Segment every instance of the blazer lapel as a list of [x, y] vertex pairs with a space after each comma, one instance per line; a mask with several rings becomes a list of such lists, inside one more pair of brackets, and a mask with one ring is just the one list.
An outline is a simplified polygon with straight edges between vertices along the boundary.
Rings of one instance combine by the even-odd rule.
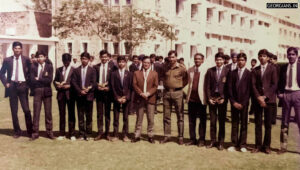
[[22, 55], [19, 57], [21, 57], [23, 69], [24, 77], [25, 75], [26, 71], [27, 73], [26, 69], [28, 69], [25, 62], [26, 62], [24, 57]]
[[[298, 62], [297, 65], [297, 80], [299, 87], [300, 85], [300, 62]], [[296, 62], [297, 62], [297, 61], [296, 60]]]

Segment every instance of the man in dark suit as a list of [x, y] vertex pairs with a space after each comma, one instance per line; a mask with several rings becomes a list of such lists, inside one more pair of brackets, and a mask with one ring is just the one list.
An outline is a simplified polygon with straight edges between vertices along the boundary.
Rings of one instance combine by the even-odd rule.
[[[130, 65], [129, 70], [131, 73], [133, 75], [135, 71], [140, 70], [141, 70], [142, 65], [139, 60], [139, 57], [137, 55], [133, 55], [133, 63]], [[137, 107], [135, 100], [135, 92], [136, 91], [132, 90], [131, 98], [129, 109], [129, 114], [133, 114], [136, 113], [136, 108], [137, 110], [136, 105]]]
[[[271, 152], [270, 148], [271, 140], [271, 131], [272, 123], [271, 125], [272, 117], [272, 105], [276, 102], [277, 78], [277, 73], [276, 69], [273, 65], [268, 63], [269, 58], [268, 54], [270, 53], [265, 49], [261, 49], [258, 54], [258, 58], [260, 62], [260, 66], [256, 67], [252, 72], [252, 85], [253, 93], [255, 97], [258, 104], [255, 108], [255, 149], [252, 150], [252, 153], [256, 153], [264, 149], [265, 153], [270, 154]], [[264, 141], [262, 145], [262, 115], [264, 111], [264, 120], [265, 132]]]
[[67, 104], [68, 112], [68, 118], [69, 136], [72, 141], [76, 140], [75, 135], [75, 97], [74, 92], [75, 92], [71, 87], [71, 80], [74, 69], [71, 65], [71, 61], [72, 57], [70, 54], [66, 53], [62, 55], [62, 61], [64, 66], [60, 67], [61, 68], [56, 69], [56, 72], [54, 80], [54, 87], [56, 88], [57, 92], [57, 98], [59, 110], [60, 124], [59, 128], [60, 130], [60, 136], [56, 139], [61, 140], [65, 139], [66, 110], [66, 106]]
[[130, 141], [128, 137], [128, 127], [129, 129], [128, 120], [128, 103], [130, 102], [132, 83], [132, 78], [131, 73], [127, 70], [125, 69], [126, 65], [126, 60], [124, 56], [119, 56], [117, 59], [119, 69], [114, 71], [111, 75], [111, 87], [113, 92], [114, 102], [114, 108], [113, 106], [114, 114], [114, 118], [113, 127], [114, 125], [113, 136], [112, 141], [113, 141], [117, 140], [119, 125], [119, 116], [121, 107], [122, 107], [123, 115], [123, 124], [122, 137], [124, 142], [126, 142]]
[[45, 117], [46, 127], [46, 131], [48, 138], [53, 139], [54, 139], [53, 133], [52, 128], [53, 130], [52, 115], [52, 92], [51, 85], [53, 78], [53, 66], [50, 64], [46, 62], [46, 55], [42, 52], [37, 52], [36, 55], [38, 62], [38, 63], [32, 65], [30, 74], [31, 84], [32, 85], [34, 90], [33, 92], [34, 96], [33, 103], [33, 131], [31, 140], [35, 140], [40, 137], [39, 136], [39, 127], [40, 115], [42, 104], [43, 102], [44, 104]]
[[[232, 107], [231, 113], [232, 117], [232, 131], [231, 140], [234, 146], [229, 147], [227, 151], [236, 151], [237, 148], [240, 148], [241, 152], [247, 152], [246, 145], [247, 136], [248, 114], [248, 107], [250, 95], [251, 87], [252, 89], [251, 82], [251, 73], [245, 66], [247, 61], [247, 57], [245, 53], [241, 53], [237, 55], [238, 64], [237, 69], [233, 70], [230, 75], [228, 83], [229, 95], [229, 99], [231, 103]], [[240, 135], [239, 132], [239, 124], [240, 126]]]
[[290, 47], [287, 51], [287, 57], [289, 61], [289, 63], [284, 65], [281, 69], [280, 72], [278, 88], [279, 93], [278, 96], [283, 102], [282, 101], [283, 106], [282, 111], [282, 119], [280, 139], [281, 144], [281, 148], [278, 154], [286, 153], [287, 149], [287, 143], [289, 124], [292, 106], [294, 108], [296, 120], [297, 120], [298, 127], [300, 130], [300, 62], [296, 62], [299, 58], [298, 53], [298, 49], [294, 47]]
[[[95, 95], [97, 106], [97, 116], [98, 134], [96, 138], [95, 137], [95, 141], [99, 140], [103, 138], [109, 140], [110, 115], [112, 98], [112, 91], [110, 85], [110, 83], [111, 73], [116, 69], [114, 65], [109, 65], [108, 59], [109, 61], [108, 53], [105, 49], [99, 52], [101, 63], [98, 64], [93, 67], [96, 71], [96, 80], [97, 86], [95, 90]], [[105, 115], [105, 133], [103, 133], [103, 118]]]
[[27, 131], [28, 136], [31, 137], [32, 133], [32, 120], [31, 113], [29, 108], [28, 95], [28, 87], [30, 80], [30, 59], [22, 55], [22, 44], [19, 42], [13, 42], [13, 49], [14, 55], [10, 57], [4, 59], [0, 73], [0, 78], [2, 82], [5, 87], [5, 97], [9, 97], [12, 119], [14, 131], [14, 138], [19, 138], [22, 134], [20, 127], [17, 112], [18, 114], [18, 98], [19, 98], [23, 112], [24, 112]]
[[[276, 69], [277, 73], [277, 77], [279, 78], [280, 71], [280, 67], [277, 62], [277, 56], [271, 53], [269, 54], [270, 60], [269, 59], [270, 64], [273, 64]], [[277, 103], [276, 103], [272, 105], [272, 124], [274, 125], [276, 124], [277, 112]]]
[[151, 143], [155, 143], [153, 138], [154, 118], [154, 114], [156, 98], [156, 92], [158, 85], [158, 77], [156, 72], [151, 70], [150, 69], [150, 58], [148, 57], [144, 57], [143, 62], [143, 69], [135, 72], [133, 78], [133, 85], [134, 89], [136, 92], [136, 97], [135, 97], [137, 104], [137, 119], [135, 129], [135, 137], [132, 141], [132, 142], [136, 142], [140, 140], [140, 139], [142, 128], [143, 117], [145, 110], [146, 112], [148, 123], [148, 129], [147, 127], [148, 135], [148, 141]]
[[207, 148], [211, 148], [217, 145], [216, 140], [216, 130], [217, 117], [219, 121], [219, 132], [218, 139], [219, 145], [217, 146], [219, 150], [224, 150], [225, 129], [226, 107], [227, 103], [225, 102], [227, 98], [226, 94], [226, 90], [225, 87], [227, 82], [227, 78], [229, 71], [223, 64], [225, 59], [223, 53], [220, 52], [215, 55], [215, 58], [216, 66], [209, 69], [208, 70], [206, 74], [205, 82], [207, 98], [208, 98], [210, 117], [210, 129], [211, 141], [210, 145], [207, 146]]
[[85, 52], [81, 54], [81, 66], [80, 66], [73, 71], [73, 76], [71, 82], [71, 84], [74, 88], [76, 92], [76, 99], [78, 116], [79, 132], [79, 139], [82, 140], [89, 140], [89, 139], [92, 134], [92, 119], [93, 107], [94, 91], [96, 83], [96, 74], [95, 69], [89, 66], [88, 65], [90, 57], [89, 53]]

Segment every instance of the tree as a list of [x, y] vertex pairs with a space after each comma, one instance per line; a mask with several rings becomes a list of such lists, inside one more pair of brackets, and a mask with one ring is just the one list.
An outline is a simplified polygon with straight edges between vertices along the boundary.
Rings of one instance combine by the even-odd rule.
[[47, 12], [51, 13], [52, 6], [51, 3], [52, 0], [31, 0], [32, 4], [28, 3], [28, 1], [18, 0], [16, 0], [16, 2], [21, 3], [28, 9], [33, 10]]
[[94, 35], [99, 37], [101, 39], [107, 41], [119, 42], [124, 41], [126, 42], [125, 46], [129, 48], [130, 55], [136, 47], [147, 40], [151, 40], [155, 39], [159, 36], [168, 40], [175, 40], [176, 36], [172, 31], [172, 26], [168, 24], [166, 19], [150, 12], [130, 8], [132, 7], [116, 8], [112, 8], [104, 5], [98, 2], [92, 1], [91, 2], [87, 1], [82, 2], [81, 0], [71, 0], [63, 2], [61, 7], [57, 10], [57, 14], [53, 18], [52, 26], [57, 30], [57, 35], [62, 38], [66, 38], [72, 36], [73, 34], [77, 35], [90, 36]]

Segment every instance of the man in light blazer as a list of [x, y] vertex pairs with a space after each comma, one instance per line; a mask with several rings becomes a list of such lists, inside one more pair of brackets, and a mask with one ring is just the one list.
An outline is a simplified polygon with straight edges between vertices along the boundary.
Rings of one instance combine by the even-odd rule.
[[[207, 118], [206, 111], [206, 97], [205, 93], [204, 84], [205, 76], [207, 69], [203, 64], [204, 60], [204, 55], [200, 53], [196, 53], [194, 56], [194, 61], [195, 65], [192, 67], [188, 69], [188, 91], [187, 96], [188, 108], [189, 122], [189, 126], [190, 142], [186, 144], [189, 145], [197, 145], [200, 147], [205, 146], [206, 123]], [[196, 121], [197, 117], [200, 117], [199, 130], [199, 139], [197, 142], [196, 137]]]
[[147, 127], [148, 135], [148, 141], [151, 143], [155, 143], [153, 137], [154, 119], [154, 115], [156, 100], [156, 93], [158, 85], [158, 75], [156, 71], [150, 69], [150, 58], [145, 56], [143, 60], [142, 70], [137, 71], [134, 73], [133, 80], [133, 86], [136, 93], [136, 97], [135, 97], [137, 105], [137, 117], [135, 129], [135, 137], [132, 141], [132, 142], [136, 142], [140, 140], [140, 139], [142, 128], [143, 117], [145, 110], [146, 112], [148, 123], [148, 129]]
[[28, 97], [28, 90], [30, 82], [30, 59], [27, 57], [22, 55], [22, 43], [18, 42], [13, 42], [13, 51], [14, 55], [10, 57], [4, 58], [2, 66], [0, 73], [0, 77], [1, 81], [5, 87], [5, 97], [9, 97], [10, 106], [12, 118], [14, 133], [13, 137], [18, 138], [23, 134], [20, 127], [17, 112], [18, 114], [18, 98], [20, 101], [20, 103], [25, 116], [25, 119], [27, 131], [27, 134], [30, 138], [32, 134], [32, 125], [33, 127], [31, 113], [29, 106]]
[[[278, 83], [277, 71], [274, 65], [268, 63], [269, 58], [268, 54], [270, 53], [265, 49], [261, 49], [258, 54], [258, 58], [261, 64], [255, 68], [252, 72], [252, 85], [253, 93], [258, 104], [255, 108], [255, 149], [252, 150], [252, 153], [256, 153], [260, 151], [265, 151], [265, 153], [270, 154], [271, 152], [270, 148], [271, 142], [272, 115], [272, 106], [276, 101], [277, 81]], [[263, 111], [264, 113], [264, 123], [265, 131], [264, 142], [262, 143], [262, 121]]]
[[76, 140], [75, 135], [75, 96], [74, 94], [75, 92], [73, 88], [71, 88], [71, 80], [74, 69], [71, 65], [71, 61], [72, 57], [70, 54], [66, 53], [61, 56], [63, 57], [62, 58], [63, 66], [56, 69], [56, 72], [53, 84], [57, 91], [57, 98], [59, 110], [59, 114], [60, 122], [59, 124], [60, 136], [56, 139], [61, 140], [65, 139], [66, 113], [66, 105], [68, 109], [68, 120], [69, 136], [72, 141]]

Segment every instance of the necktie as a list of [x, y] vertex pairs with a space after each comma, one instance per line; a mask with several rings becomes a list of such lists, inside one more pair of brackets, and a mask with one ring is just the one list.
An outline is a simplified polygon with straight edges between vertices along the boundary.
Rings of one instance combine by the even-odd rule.
[[103, 64], [102, 75], [102, 82], [100, 82], [104, 84], [106, 82], [105, 78], [106, 80], [105, 73], [105, 64]]
[[263, 77], [265, 69], [265, 66], [262, 66], [262, 72], [261, 76]]
[[195, 73], [198, 73], [198, 68], [195, 68]]
[[15, 81], [18, 82], [18, 75], [19, 71], [17, 70], [19, 70], [18, 66], [19, 68], [18, 64], [19, 66], [19, 57], [16, 57], [16, 63], [15, 76]]
[[241, 72], [243, 71], [239, 69], [238, 74], [239, 80], [241, 80]]
[[123, 88], [123, 83], [124, 73], [125, 72], [121, 71], [121, 84]]
[[85, 86], [86, 73], [86, 69], [83, 67], [82, 66], [83, 71], [82, 69], [82, 88], [86, 87]]
[[217, 68], [217, 78], [219, 81], [220, 77], [220, 68]]
[[291, 88], [292, 87], [292, 83], [293, 71], [293, 67], [294, 66], [290, 65], [289, 76], [288, 83], [288, 87]]
[[43, 71], [43, 65], [39, 65], [41, 66], [41, 69], [39, 75], [39, 80], [42, 79]]
[[63, 78], [64, 82], [66, 79], [66, 75], [67, 69], [68, 68], [64, 67], [63, 77], [64, 79]]

